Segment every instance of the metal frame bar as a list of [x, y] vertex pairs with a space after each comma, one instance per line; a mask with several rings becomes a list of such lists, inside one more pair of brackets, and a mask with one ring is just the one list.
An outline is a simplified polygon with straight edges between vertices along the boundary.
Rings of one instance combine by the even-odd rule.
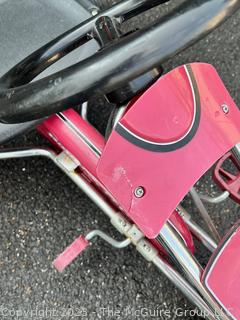
[[239, 163], [240, 165], [240, 143], [238, 143], [232, 150], [233, 155], [235, 156]]
[[[70, 52], [94, 37], [94, 26], [100, 15], [96, 15], [35, 52], [11, 70], [0, 79], [0, 121], [8, 123], [17, 123], [37, 119], [61, 111], [71, 106], [78, 105], [86, 101], [92, 96], [100, 93], [105, 94], [111, 92], [155, 67], [195, 42], [213, 30], [240, 8], [240, 0], [202, 0], [196, 1], [188, 0], [174, 11], [159, 22], [152, 26], [131, 34], [87, 59], [66, 69], [40, 80], [30, 83], [38, 74]], [[126, 0], [99, 14], [108, 16], [122, 22], [149, 8], [167, 2], [162, 0]]]
[[100, 230], [93, 230], [86, 235], [85, 239], [88, 241], [89, 241], [96, 237], [99, 237], [109, 244], [113, 247], [117, 249], [121, 249], [125, 248], [131, 244], [131, 240], [129, 238], [122, 241], [117, 241]]
[[221, 319], [225, 320], [229, 320], [229, 317], [225, 314], [221, 308], [204, 286], [201, 281], [203, 273], [203, 269], [195, 258], [186, 247], [181, 240], [176, 232], [171, 225], [167, 222], [162, 229], [157, 239], [160, 241], [163, 246], [167, 251], [172, 258], [177, 262], [180, 269], [185, 275], [190, 282], [197, 290], [204, 299], [209, 307], [213, 314], [221, 315]]
[[216, 320], [214, 312], [209, 308], [209, 307], [203, 299], [183, 277], [170, 265], [162, 258], [160, 256], [156, 256], [153, 261], [154, 265], [173, 283], [189, 300], [191, 302], [195, 305], [203, 312], [204, 316], [204, 318], [207, 318], [211, 320]]
[[230, 194], [228, 191], [226, 191], [224, 192], [219, 195], [215, 197], [211, 197], [203, 194], [199, 194], [200, 199], [211, 204], [217, 204], [222, 202], [229, 198]]
[[[169, 254], [180, 270], [185, 276], [187, 280], [176, 270], [159, 255], [158, 251], [143, 235], [136, 225], [131, 224], [119, 210], [110, 205], [98, 190], [75, 171], [78, 165], [64, 152], [57, 154], [52, 149], [42, 148], [26, 148], [22, 149], [7, 149], [0, 151], [0, 160], [4, 159], [30, 157], [42, 156], [52, 160], [80, 189], [89, 196], [89, 197], [110, 219], [113, 225], [120, 233], [125, 235], [126, 239], [121, 242], [116, 241], [105, 234], [98, 230], [94, 230], [87, 235], [87, 241], [96, 236], [100, 236], [102, 238], [114, 247], [120, 249], [126, 247], [131, 243], [135, 245], [137, 250], [147, 261], [151, 262], [181, 290], [189, 300], [195, 304], [204, 314], [205, 317], [212, 320], [215, 319], [217, 314], [219, 319], [229, 320], [229, 318], [214, 299], [204, 286], [201, 281], [203, 273], [203, 268], [181, 240], [179, 235], [169, 222], [164, 225], [157, 239]], [[193, 233], [212, 251], [216, 249], [217, 245], [205, 231], [192, 221], [190, 216], [185, 209], [179, 206], [178, 211], [190, 228]], [[72, 160], [73, 164], [68, 165]]]
[[217, 249], [217, 243], [210, 237], [208, 233], [203, 230], [196, 222], [194, 222], [191, 216], [182, 206], [178, 206], [177, 211], [183, 219], [184, 221], [188, 226], [193, 235], [210, 251], [213, 252]]
[[204, 221], [208, 227], [209, 230], [217, 243], [219, 243], [221, 239], [221, 237], [218, 232], [208, 212], [201, 199], [199, 195], [194, 187], [192, 187], [191, 191], [190, 189], [190, 194], [192, 197], [192, 198]]
[[82, 119], [86, 121], [87, 123], [88, 121], [88, 102], [84, 102], [81, 107], [81, 115]]
[[[7, 149], [0, 151], [0, 160], [14, 158], [32, 157], [41, 156], [51, 160], [103, 211], [110, 219], [113, 225], [120, 233], [125, 235], [127, 239], [122, 242], [114, 242], [101, 232], [95, 230], [87, 236], [89, 240], [95, 236], [100, 236], [115, 247], [122, 248], [131, 243], [135, 245], [137, 250], [146, 260], [151, 262], [173, 282], [175, 286], [181, 290], [183, 294], [201, 310], [207, 318], [214, 320], [214, 312], [218, 307], [208, 294], [201, 283], [200, 279], [202, 274], [202, 268], [195, 259], [189, 252], [174, 229], [167, 223], [162, 230], [160, 237], [164, 246], [170, 253], [174, 255], [185, 274], [192, 284], [188, 283], [176, 270], [161, 257], [155, 247], [143, 235], [136, 225], [132, 225], [118, 209], [111, 206], [101, 194], [94, 186], [84, 179], [79, 173], [75, 172], [77, 166], [73, 160], [64, 152], [57, 154], [52, 150], [47, 148], [26, 148], [22, 149]], [[225, 315], [221, 319], [230, 320]], [[69, 165], [72, 160], [73, 164]]]

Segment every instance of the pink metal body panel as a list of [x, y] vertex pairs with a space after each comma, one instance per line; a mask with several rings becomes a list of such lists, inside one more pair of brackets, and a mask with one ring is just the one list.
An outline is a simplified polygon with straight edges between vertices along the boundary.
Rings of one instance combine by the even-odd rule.
[[203, 282], [209, 291], [218, 302], [225, 311], [234, 319], [240, 320], [240, 249], [240, 223], [236, 224], [228, 235], [224, 239], [212, 257], [207, 267], [203, 277]]
[[[162, 77], [132, 104], [110, 137], [107, 143], [97, 168], [97, 174], [100, 181], [113, 196], [131, 219], [138, 225], [147, 237], [155, 238], [178, 204], [202, 175], [222, 156], [240, 141], [240, 112], [232, 99], [214, 68], [207, 64], [196, 63], [188, 66], [179, 67]], [[146, 192], [142, 198], [135, 197], [134, 191], [138, 186], [142, 186]], [[228, 104], [229, 112], [224, 114], [222, 104]]]
[[[103, 138], [88, 122], [84, 121], [76, 111], [70, 109], [62, 113], [64, 116], [55, 115], [50, 117], [41, 124], [38, 128], [39, 132], [51, 142], [54, 146], [60, 150], [67, 150], [68, 154], [73, 156], [78, 160], [81, 165], [81, 167], [87, 175], [96, 185], [99, 188], [106, 194], [107, 192], [97, 179], [96, 174], [96, 169], [99, 158], [91, 148], [93, 145], [102, 153], [105, 145], [105, 141]], [[176, 229], [191, 252], [194, 252], [194, 244], [192, 236], [186, 225], [178, 213], [174, 212], [170, 218], [171, 222]], [[82, 138], [83, 136], [87, 138], [88, 144]]]

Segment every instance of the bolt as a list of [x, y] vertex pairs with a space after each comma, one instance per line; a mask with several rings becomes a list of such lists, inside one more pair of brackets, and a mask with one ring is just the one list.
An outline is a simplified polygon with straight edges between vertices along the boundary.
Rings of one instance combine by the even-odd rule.
[[145, 192], [144, 188], [140, 186], [136, 188], [134, 192], [135, 197], [140, 198], [144, 196]]
[[224, 113], [227, 114], [229, 113], [229, 108], [227, 104], [222, 104], [222, 106], [221, 107]]
[[121, 225], [124, 227], [128, 226], [127, 225], [125, 221], [123, 220], [121, 220]]
[[98, 10], [95, 8], [94, 7], [91, 11], [92, 16], [96, 16], [98, 14]]
[[144, 244], [144, 249], [148, 252], [152, 251], [151, 250], [151, 248], [146, 244]]

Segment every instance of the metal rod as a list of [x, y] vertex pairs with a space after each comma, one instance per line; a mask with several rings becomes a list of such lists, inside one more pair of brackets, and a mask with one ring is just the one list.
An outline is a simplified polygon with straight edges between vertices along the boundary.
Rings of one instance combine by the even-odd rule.
[[220, 319], [229, 320], [226, 314], [224, 314], [218, 304], [204, 286], [201, 281], [203, 272], [202, 268], [194, 256], [190, 252], [186, 246], [185, 246], [172, 226], [167, 222], [162, 229], [157, 239], [161, 243], [165, 249], [178, 265], [192, 285], [194, 286], [203, 297], [206, 302], [211, 309], [214, 314], [222, 315]]
[[111, 219], [115, 218], [118, 211], [108, 204], [103, 196], [94, 188], [92, 184], [89, 183], [77, 173], [75, 171], [71, 171], [67, 170], [56, 153], [48, 148], [26, 148], [24, 149], [8, 149], [0, 151], [0, 159], [20, 158], [27, 157], [32, 157], [41, 156], [46, 157], [50, 159], [80, 188], [84, 191], [91, 200]]
[[46, 148], [23, 148], [19, 149], [15, 148], [16, 149], [6, 149], [0, 150], [0, 160], [17, 158], [34, 157], [40, 157], [38, 156], [46, 157], [50, 159], [55, 162], [56, 154], [55, 152], [50, 149]]
[[109, 236], [105, 233], [99, 230], [93, 230], [85, 237], [88, 241], [92, 240], [95, 237], [99, 237], [115, 248], [118, 249], [122, 249], [126, 247], [130, 244], [131, 244], [131, 240], [130, 239], [126, 239], [123, 241], [117, 241]]
[[180, 290], [189, 300], [191, 302], [199, 308], [203, 314], [203, 318], [207, 318], [211, 320], [215, 320], [216, 319], [213, 312], [211, 310], [200, 295], [199, 294], [180, 274], [161, 257], [160, 256], [156, 256], [153, 261], [153, 264]]
[[[125, 37], [119, 41], [83, 61], [43, 79], [28, 83], [46, 68], [77, 47], [93, 37], [89, 32], [99, 16], [96, 16], [57, 39], [36, 52], [19, 64], [0, 79], [0, 121], [8, 123], [17, 123], [40, 118], [66, 109], [84, 102], [96, 94], [106, 94], [121, 87], [128, 82], [158, 66], [171, 57], [208, 34], [240, 8], [240, 0], [202, 0], [196, 1], [188, 0], [181, 6], [177, 7], [174, 12], [153, 26], [148, 27]], [[129, 0], [119, 4], [103, 13], [110, 16], [122, 15], [125, 6], [126, 13], [133, 12], [131, 8], [141, 9], [146, 3], [159, 4], [159, 1]]]
[[79, 188], [96, 204], [110, 219], [113, 219], [118, 211], [116, 210], [106, 202], [106, 200], [95, 188], [78, 174], [74, 172], [65, 172], [62, 167], [62, 166], [57, 164], [59, 168], [63, 170], [74, 183], [76, 183]]
[[[214, 300], [209, 295], [201, 283], [202, 268], [183, 243], [174, 229], [167, 222], [164, 226], [159, 237], [162, 243], [171, 256], [173, 256], [187, 277], [193, 285], [199, 291], [200, 295], [195, 291], [193, 287], [189, 284], [171, 267], [164, 262], [158, 255], [158, 251], [146, 239], [147, 246], [143, 245], [143, 248], [149, 249], [143, 255], [148, 261], [152, 261], [169, 279], [173, 281], [176, 286], [193, 302], [203, 311], [206, 311], [206, 315], [212, 320], [213, 319], [213, 310], [221, 314], [218, 306]], [[61, 156], [64, 152], [58, 156], [55, 152], [45, 148], [35, 148], [33, 149], [26, 149], [4, 150], [0, 152], [0, 159], [18, 158], [34, 156], [42, 156], [51, 159], [64, 173], [68, 175], [71, 180], [76, 183], [79, 188], [86, 193], [93, 202], [112, 220], [119, 220], [122, 214], [110, 206], [96, 189], [73, 170], [68, 170], [69, 166], [69, 159], [67, 154], [64, 154], [64, 157]], [[96, 235], [100, 235], [108, 241], [109, 240], [108, 236], [104, 235], [98, 231], [88, 234], [88, 239], [90, 239]], [[128, 245], [132, 240], [130, 238], [120, 243], [114, 243], [115, 245], [120, 247]], [[222, 320], [229, 320], [226, 315], [222, 315]], [[153, 249], [153, 254], [151, 251], [151, 245]], [[144, 241], [141, 237], [139, 241]], [[141, 252], [139, 247], [137, 251]], [[138, 248], [138, 242], [136, 245]]]
[[234, 155], [237, 160], [240, 166], [240, 143], [238, 143], [232, 150], [233, 155]]
[[201, 266], [193, 255], [189, 251], [179, 236], [176, 232], [172, 225], [167, 222], [162, 229], [157, 239], [164, 247], [170, 255], [176, 261], [178, 261], [179, 265], [186, 275], [190, 278], [192, 282], [197, 283], [200, 281], [203, 271]]
[[210, 216], [206, 208], [200, 198], [197, 192], [194, 187], [190, 190], [190, 193], [194, 202], [207, 226], [214, 238], [217, 243], [219, 243], [221, 239], [221, 238]]
[[88, 121], [88, 116], [87, 118], [88, 114], [88, 102], [84, 102], [81, 107], [81, 115], [82, 119], [86, 121], [87, 123]]
[[224, 192], [220, 195], [215, 197], [211, 197], [203, 194], [199, 194], [200, 199], [204, 201], [212, 204], [216, 204], [220, 203], [224, 201], [229, 197], [230, 193], [227, 191]]
[[191, 216], [182, 206], [178, 206], [177, 211], [183, 219], [184, 221], [188, 226], [193, 235], [210, 251], [213, 252], [216, 250], [218, 245], [217, 244], [208, 234], [208, 233], [203, 230], [198, 224], [194, 222]]

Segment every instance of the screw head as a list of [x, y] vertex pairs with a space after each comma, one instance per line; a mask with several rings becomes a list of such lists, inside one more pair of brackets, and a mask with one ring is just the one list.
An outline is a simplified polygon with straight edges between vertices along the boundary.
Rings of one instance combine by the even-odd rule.
[[144, 196], [145, 192], [144, 188], [140, 186], [136, 188], [134, 192], [135, 197], [140, 198]]
[[229, 106], [226, 104], [222, 104], [221, 107], [224, 113], [227, 114], [229, 113]]
[[92, 16], [96, 16], [98, 14], [98, 10], [95, 8], [94, 7], [91, 11]]
[[145, 251], [150, 252], [151, 250], [151, 249], [147, 244], [143, 244], [145, 245], [143, 246], [145, 250]]
[[123, 220], [121, 220], [121, 225], [124, 227], [128, 226], [127, 225], [125, 221]]

